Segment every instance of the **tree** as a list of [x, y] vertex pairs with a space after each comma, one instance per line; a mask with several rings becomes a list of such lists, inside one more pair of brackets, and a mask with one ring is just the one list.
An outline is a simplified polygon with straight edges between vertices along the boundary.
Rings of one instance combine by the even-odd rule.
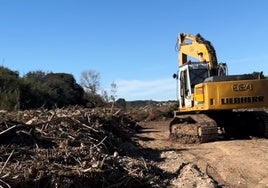
[[124, 111], [126, 108], [127, 104], [125, 99], [121, 98], [120, 98], [115, 102], [115, 106], [119, 108], [122, 108]]
[[36, 71], [34, 72], [30, 72], [25, 75], [23, 79], [21, 90], [22, 95], [21, 98], [21, 105], [23, 109], [34, 108], [38, 108], [43, 107], [48, 108], [61, 107], [69, 105], [84, 105], [83, 95], [84, 97], [84, 91], [82, 87], [78, 84], [77, 84], [75, 79], [74, 79], [73, 75], [64, 73], [49, 73], [47, 74], [41, 71]]
[[80, 82], [81, 86], [84, 87], [85, 91], [93, 94], [97, 94], [98, 88], [99, 90], [100, 82], [100, 77], [99, 73], [93, 70], [86, 70], [88, 71], [84, 71], [81, 73]]
[[99, 73], [93, 70], [82, 71], [80, 78], [80, 83], [83, 88], [84, 88], [85, 92], [85, 93], [84, 97], [86, 101], [86, 106], [92, 108], [98, 106], [103, 106], [104, 104], [104, 100], [98, 93], [100, 85], [100, 77]]
[[19, 72], [11, 70], [0, 65], [0, 109], [9, 110], [19, 109], [20, 91], [20, 87]]
[[73, 105], [77, 104], [79, 105], [83, 104], [83, 99], [84, 91], [82, 87], [76, 83], [76, 81], [73, 76], [73, 75], [65, 73], [48, 73], [44, 78], [44, 83], [43, 87], [48, 88], [48, 96], [50, 96], [49, 101], [47, 101], [50, 107], [54, 106], [59, 107], [61, 107], [69, 105]]
[[102, 90], [101, 94], [102, 98], [104, 101], [104, 102], [109, 103], [109, 99], [108, 92], [106, 90]]
[[35, 81], [39, 80], [37, 81], [39, 81], [43, 80], [46, 75], [46, 73], [40, 70], [36, 70], [38, 71], [31, 71], [27, 73], [24, 77], [25, 79], [29, 79], [29, 80], [31, 79]]
[[49, 97], [47, 91], [48, 93], [48, 88], [44, 86], [44, 79], [46, 75], [46, 73], [42, 71], [38, 70], [40, 71], [31, 71], [24, 75], [21, 82], [21, 99], [20, 101], [22, 110], [23, 109], [36, 108], [40, 108], [41, 106], [45, 106], [45, 102]]
[[110, 98], [112, 102], [111, 112], [113, 113], [114, 109], [115, 102], [116, 98], [117, 87], [115, 82], [112, 82], [111, 85], [111, 94]]

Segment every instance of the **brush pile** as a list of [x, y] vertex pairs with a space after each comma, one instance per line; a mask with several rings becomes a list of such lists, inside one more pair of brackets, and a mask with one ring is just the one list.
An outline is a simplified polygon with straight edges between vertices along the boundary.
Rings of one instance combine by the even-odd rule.
[[101, 109], [88, 109], [77, 107], [68, 107], [70, 108], [51, 110], [39, 110], [12, 112], [0, 112], [0, 187], [109, 187], [164, 187], [168, 185], [164, 178], [166, 176], [162, 170], [156, 167], [154, 163], [143, 158], [138, 155], [139, 150], [139, 146], [132, 142], [131, 137], [141, 128], [128, 116], [118, 111], [112, 115], [109, 110]]

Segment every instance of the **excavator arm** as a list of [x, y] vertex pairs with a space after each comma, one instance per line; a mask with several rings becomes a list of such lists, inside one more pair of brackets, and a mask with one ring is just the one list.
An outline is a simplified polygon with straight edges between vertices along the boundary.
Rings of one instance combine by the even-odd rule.
[[183, 33], [179, 33], [177, 40], [178, 46], [178, 55], [179, 59], [178, 59], [180, 67], [181, 66], [188, 62], [188, 57], [191, 57], [197, 59], [201, 62], [209, 63], [209, 67], [211, 71], [216, 70], [218, 66], [216, 54], [215, 50], [211, 43], [203, 38], [200, 34], [194, 35], [187, 34]]

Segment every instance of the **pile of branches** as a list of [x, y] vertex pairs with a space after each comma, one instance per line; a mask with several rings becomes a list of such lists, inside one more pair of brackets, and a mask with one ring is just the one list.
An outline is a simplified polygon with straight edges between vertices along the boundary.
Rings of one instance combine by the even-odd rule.
[[138, 158], [131, 154], [138, 152], [138, 146], [131, 142], [131, 138], [140, 127], [128, 116], [118, 111], [112, 115], [109, 110], [101, 109], [88, 109], [76, 107], [70, 107], [65, 109], [21, 111], [9, 113], [5, 112], [0, 112], [0, 187], [109, 187], [165, 187], [167, 182], [163, 181], [164, 173], [151, 162], [146, 160], [141, 157]]

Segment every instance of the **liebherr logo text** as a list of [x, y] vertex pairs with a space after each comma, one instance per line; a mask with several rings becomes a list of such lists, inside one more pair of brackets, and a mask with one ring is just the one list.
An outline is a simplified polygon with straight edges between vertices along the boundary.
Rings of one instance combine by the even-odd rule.
[[241, 83], [239, 84], [233, 84], [232, 87], [233, 91], [248, 91], [253, 90], [253, 88], [252, 84], [246, 83]]
[[222, 98], [221, 100], [221, 104], [236, 104], [247, 103], [251, 103], [264, 102], [264, 96], [251, 96], [249, 97], [242, 97], [226, 98]]

